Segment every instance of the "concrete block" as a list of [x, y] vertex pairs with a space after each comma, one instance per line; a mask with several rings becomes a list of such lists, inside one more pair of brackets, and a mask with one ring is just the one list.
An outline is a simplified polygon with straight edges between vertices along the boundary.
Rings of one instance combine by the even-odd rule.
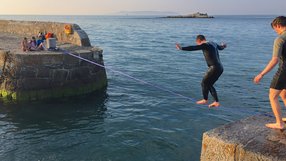
[[201, 155], [201, 161], [286, 161], [286, 132], [284, 131], [270, 129], [265, 127], [265, 123], [271, 123], [275, 122], [275, 118], [270, 115], [259, 115], [247, 118], [209, 131], [203, 134], [202, 150]]

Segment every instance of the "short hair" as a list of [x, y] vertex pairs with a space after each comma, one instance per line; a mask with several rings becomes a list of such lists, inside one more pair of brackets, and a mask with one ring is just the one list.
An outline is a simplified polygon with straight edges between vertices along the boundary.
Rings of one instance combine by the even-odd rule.
[[203, 35], [197, 35], [196, 40], [198, 40], [202, 41], [206, 40], [205, 36]]
[[272, 21], [271, 26], [272, 28], [278, 25], [285, 27], [286, 27], [286, 17], [284, 16], [281, 16], [277, 17]]

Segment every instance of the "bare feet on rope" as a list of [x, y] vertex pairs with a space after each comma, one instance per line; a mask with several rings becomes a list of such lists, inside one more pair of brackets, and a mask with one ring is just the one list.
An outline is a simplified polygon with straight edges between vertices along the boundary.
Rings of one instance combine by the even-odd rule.
[[218, 102], [213, 102], [213, 103], [209, 105], [209, 108], [219, 107], [220, 105], [220, 103]]
[[200, 105], [204, 105], [208, 103], [208, 100], [202, 99], [202, 100], [195, 102]]

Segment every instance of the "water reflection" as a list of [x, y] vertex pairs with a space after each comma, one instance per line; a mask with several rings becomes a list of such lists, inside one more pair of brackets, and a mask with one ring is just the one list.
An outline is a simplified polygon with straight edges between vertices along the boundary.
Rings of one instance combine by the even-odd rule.
[[57, 145], [57, 148], [62, 147], [66, 148], [77, 145], [84, 144], [86, 140], [77, 139], [81, 136], [88, 136], [101, 134], [105, 132], [104, 121], [108, 115], [107, 112], [106, 102], [108, 101], [108, 96], [105, 91], [98, 94], [60, 100], [37, 103], [33, 103], [17, 105], [1, 105], [0, 110], [0, 160], [14, 160], [15, 158], [20, 159], [16, 155], [20, 155], [21, 159], [35, 150], [50, 149], [44, 146], [46, 145], [52, 144]]
[[104, 120], [105, 116], [106, 108], [105, 104], [108, 100], [108, 96], [105, 91], [100, 93], [86, 96], [67, 98], [59, 100], [54, 101], [50, 101], [29, 103], [14, 105], [4, 105], [0, 106], [1, 121], [6, 121], [12, 123], [16, 126], [21, 129], [25, 129], [25, 126], [32, 126], [45, 127], [49, 126], [60, 127], [72, 127], [78, 125], [83, 120], [87, 119], [91, 119]]

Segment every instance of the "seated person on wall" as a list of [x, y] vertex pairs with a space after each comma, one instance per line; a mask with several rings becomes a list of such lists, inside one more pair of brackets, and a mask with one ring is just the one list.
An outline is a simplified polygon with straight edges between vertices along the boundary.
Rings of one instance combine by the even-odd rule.
[[29, 41], [29, 50], [32, 51], [36, 51], [37, 49], [37, 42], [35, 37], [31, 37], [33, 38]]
[[45, 38], [45, 34], [44, 34], [41, 32], [39, 32], [38, 35], [38, 37], [42, 37], [42, 40], [47, 40]]
[[54, 38], [54, 34], [50, 32], [48, 32], [45, 36], [45, 40], [48, 40], [50, 38]]
[[26, 37], [24, 37], [23, 41], [22, 39], [21, 45], [22, 51], [27, 52], [25, 51], [29, 51], [29, 46], [28, 41]]
[[44, 36], [40, 35], [42, 36], [39, 36], [39, 39], [37, 41], [37, 50], [45, 50], [46, 49], [44, 43]]

